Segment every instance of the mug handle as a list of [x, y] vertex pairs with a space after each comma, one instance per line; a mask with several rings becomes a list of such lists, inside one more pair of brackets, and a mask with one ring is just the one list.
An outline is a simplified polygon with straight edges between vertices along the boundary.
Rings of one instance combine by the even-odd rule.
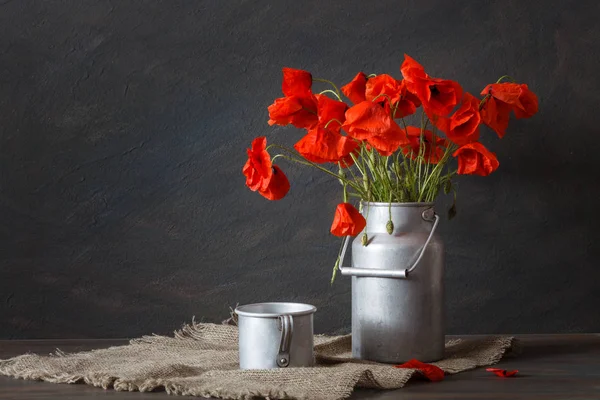
[[281, 323], [281, 337], [277, 359], [277, 365], [280, 367], [287, 367], [290, 362], [290, 346], [292, 338], [293, 332], [293, 319], [291, 315], [280, 315], [279, 319]]

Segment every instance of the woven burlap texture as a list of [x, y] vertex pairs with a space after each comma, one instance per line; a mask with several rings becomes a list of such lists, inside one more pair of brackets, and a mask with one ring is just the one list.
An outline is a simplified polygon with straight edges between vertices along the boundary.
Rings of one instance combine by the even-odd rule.
[[[315, 352], [318, 366], [311, 368], [287, 368], [268, 370], [238, 370], [238, 332], [236, 326], [192, 323], [175, 332], [173, 337], [153, 335], [132, 340], [127, 345], [70, 354], [59, 351], [48, 356], [28, 354], [0, 361], [0, 374], [25, 379], [61, 383], [85, 383], [106, 389], [113, 388], [120, 391], [141, 391], [166, 390], [169, 394], [238, 399], [250, 398], [331, 400], [347, 398], [356, 387], [386, 389], [402, 388], [417, 371], [407, 369], [398, 369], [386, 364], [360, 362], [351, 358], [351, 336], [315, 336]], [[513, 337], [490, 337], [450, 341], [446, 345], [445, 359], [434, 363], [450, 375], [455, 373], [498, 362], [513, 345]]]

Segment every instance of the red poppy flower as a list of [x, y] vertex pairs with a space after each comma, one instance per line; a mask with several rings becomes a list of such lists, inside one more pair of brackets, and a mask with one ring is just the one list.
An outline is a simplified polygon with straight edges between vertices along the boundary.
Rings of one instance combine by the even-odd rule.
[[475, 142], [464, 145], [453, 153], [453, 156], [458, 158], [458, 174], [464, 174], [486, 176], [490, 174], [498, 168], [499, 164], [495, 154], [486, 149], [481, 143]]
[[366, 88], [367, 76], [363, 72], [359, 72], [353, 79], [352, 81], [341, 88], [342, 93], [347, 97], [355, 104], [357, 104], [366, 100], [365, 94]]
[[440, 368], [434, 365], [430, 364], [424, 363], [415, 359], [413, 359], [403, 364], [394, 366], [396, 368], [416, 369], [422, 373], [428, 380], [433, 381], [442, 381], [444, 378], [444, 371]]
[[270, 156], [266, 150], [266, 144], [267, 142], [265, 137], [259, 137], [253, 140], [251, 149], [247, 149], [248, 159], [243, 168], [243, 173], [246, 177], [246, 185], [253, 191], [257, 191], [266, 198], [272, 200], [278, 200], [284, 197], [290, 189], [290, 185], [287, 178], [277, 165], [273, 167]]
[[480, 94], [490, 96], [485, 101], [480, 111], [483, 122], [496, 132], [500, 139], [505, 135], [509, 120], [510, 111], [513, 110], [516, 118], [527, 118], [533, 116], [538, 110], [538, 100], [536, 95], [528, 89], [526, 84], [503, 83], [487, 85]]
[[379, 152], [382, 156], [388, 156], [397, 150], [400, 146], [408, 144], [408, 140], [404, 131], [402, 130], [381, 105], [368, 101], [364, 101], [350, 108], [346, 112], [346, 120], [342, 128], [352, 137], [359, 140], [365, 140]]
[[283, 68], [283, 75], [282, 90], [285, 97], [276, 99], [273, 104], [268, 107], [269, 115], [269, 125], [275, 124], [284, 126], [290, 124], [300, 128], [310, 128], [316, 125], [318, 121], [317, 110], [317, 98], [313, 95], [311, 90], [312, 82], [312, 75], [306, 71], [287, 68]]
[[360, 143], [349, 137], [343, 136], [329, 129], [318, 127], [312, 129], [298, 142], [293, 146], [302, 156], [311, 161], [316, 163], [337, 162], [342, 162], [345, 167], [352, 165], [353, 161], [350, 154], [358, 149]]
[[536, 95], [530, 90], [526, 84], [508, 83], [497, 83], [488, 85], [481, 93], [483, 95], [489, 95], [498, 100], [511, 106], [517, 119], [530, 117], [537, 113], [538, 109], [538, 100]]
[[368, 80], [366, 84], [366, 90], [365, 95], [367, 100], [374, 101], [385, 104], [391, 109], [395, 109], [394, 118], [401, 118], [413, 114], [421, 104], [420, 100], [413, 94], [408, 91], [404, 80], [397, 80], [389, 75], [385, 74], [381, 74]]
[[333, 235], [338, 236], [354, 236], [361, 232], [366, 227], [366, 221], [356, 208], [349, 203], [342, 203], [337, 206], [335, 213], [334, 220], [330, 230]]
[[282, 92], [286, 97], [297, 96], [303, 97], [312, 95], [312, 75], [306, 71], [284, 67], [283, 71]]
[[275, 124], [284, 126], [290, 123], [299, 128], [310, 128], [316, 125], [318, 121], [317, 108], [317, 100], [313, 95], [305, 97], [295, 96], [279, 98], [271, 105], [268, 108], [270, 120], [268, 122], [270, 126]]
[[[432, 164], [438, 164], [444, 154], [447, 144], [445, 139], [439, 136], [433, 134], [433, 132], [429, 130], [424, 130], [423, 135], [424, 151], [423, 155], [427, 163]], [[409, 146], [403, 147], [403, 151], [404, 155], [412, 159], [416, 159], [420, 151], [421, 129], [414, 126], [408, 126], [406, 131], [409, 142]]]
[[449, 140], [460, 146], [479, 140], [479, 125], [481, 121], [481, 117], [479, 111], [479, 100], [470, 94], [465, 93], [461, 106], [450, 118], [442, 117], [434, 117], [433, 123], [439, 129], [444, 132]]
[[289, 181], [285, 175], [278, 166], [272, 166], [272, 171], [271, 178], [268, 182], [266, 187], [258, 192], [261, 194], [261, 195], [270, 200], [280, 200], [287, 194], [290, 189], [290, 185]]
[[429, 77], [425, 72], [423, 67], [413, 59], [405, 54], [405, 60], [401, 67], [401, 71], [404, 77], [408, 89], [418, 97], [422, 104], [424, 109], [428, 115], [447, 116], [460, 101], [462, 97], [462, 87], [455, 81]]
[[248, 160], [243, 168], [243, 173], [246, 177], [246, 185], [253, 191], [264, 189], [268, 185], [272, 172], [271, 168], [272, 166], [270, 154], [266, 150], [267, 137], [258, 137], [253, 140], [251, 149], [247, 149]]
[[316, 95], [318, 102], [318, 124], [321, 128], [326, 126], [333, 131], [339, 133], [341, 126], [345, 120], [345, 113], [348, 108], [347, 104], [343, 102], [332, 99], [325, 95]]

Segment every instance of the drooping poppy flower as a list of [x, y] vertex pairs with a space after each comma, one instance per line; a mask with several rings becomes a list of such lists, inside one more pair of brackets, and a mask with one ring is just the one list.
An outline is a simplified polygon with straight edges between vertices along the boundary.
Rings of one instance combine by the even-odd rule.
[[267, 187], [267, 186], [272, 174], [272, 166], [270, 154], [266, 150], [267, 137], [258, 137], [253, 140], [251, 148], [247, 150], [248, 159], [243, 168], [243, 173], [246, 177], [246, 185], [253, 191], [261, 190]]
[[337, 206], [333, 222], [330, 230], [333, 235], [338, 236], [355, 236], [363, 230], [366, 225], [366, 221], [356, 208], [349, 203], [342, 203]]
[[487, 368], [486, 371], [491, 372], [495, 374], [500, 377], [511, 377], [515, 376], [518, 372], [518, 370], [514, 370], [508, 371], [503, 369], [493, 368]]
[[495, 131], [501, 139], [505, 135], [509, 120], [510, 111], [514, 111], [516, 119], [532, 117], [538, 110], [538, 100], [536, 95], [530, 90], [526, 84], [506, 83], [499, 83], [486, 86], [481, 94], [487, 96], [480, 110], [483, 122]]
[[269, 200], [278, 200], [284, 197], [290, 189], [290, 185], [288, 179], [278, 166], [273, 166], [271, 160], [270, 156], [266, 150], [266, 144], [267, 142], [265, 137], [259, 137], [253, 140], [251, 149], [247, 149], [248, 159], [242, 170], [246, 178], [246, 185], [253, 191], [257, 191]]
[[[437, 164], [443, 157], [447, 144], [445, 139], [436, 135], [430, 130], [425, 130], [423, 133], [423, 156], [426, 163], [433, 164]], [[408, 146], [403, 147], [402, 151], [404, 155], [412, 159], [416, 159], [419, 154], [421, 147], [421, 128], [413, 126], [408, 126], [406, 131], [409, 142]]]
[[358, 140], [365, 140], [379, 152], [382, 156], [389, 156], [401, 146], [409, 143], [405, 133], [391, 117], [389, 113], [379, 104], [368, 101], [364, 101], [350, 108], [346, 112], [346, 120], [342, 128], [352, 137]]
[[446, 134], [447, 138], [454, 143], [460, 146], [479, 140], [479, 125], [481, 121], [481, 117], [479, 111], [479, 100], [469, 93], [465, 93], [463, 99], [461, 106], [448, 118], [434, 116], [433, 124], [439, 129]]
[[359, 72], [353, 79], [353, 80], [341, 88], [342, 93], [347, 97], [355, 104], [357, 104], [366, 100], [365, 94], [366, 88], [367, 76], [363, 72]]
[[436, 78], [433, 78], [426, 74], [423, 67], [413, 59], [405, 54], [405, 60], [400, 68], [406, 83], [408, 90], [416, 95], [422, 103], [424, 109], [431, 119], [433, 115], [442, 116], [447, 116], [460, 101], [462, 97], [462, 87], [455, 81]]
[[261, 195], [270, 200], [280, 200], [287, 194], [290, 189], [290, 185], [289, 181], [285, 175], [279, 167], [276, 165], [272, 167], [272, 172], [271, 177], [268, 182], [265, 188], [258, 191]]
[[486, 176], [490, 174], [498, 168], [499, 164], [496, 155], [488, 150], [479, 142], [473, 142], [465, 145], [456, 150], [452, 155], [458, 159], [458, 174], [462, 174]]
[[307, 71], [284, 67], [283, 71], [282, 92], [286, 97], [297, 96], [303, 97], [312, 95], [312, 75]]
[[488, 95], [506, 104], [510, 105], [517, 119], [530, 117], [537, 113], [538, 109], [538, 97], [530, 90], [526, 84], [508, 83], [495, 83], [487, 86], [481, 93], [483, 95]]
[[323, 127], [327, 126], [327, 128], [335, 132], [339, 133], [341, 127], [345, 120], [345, 113], [348, 108], [347, 104], [343, 102], [332, 99], [325, 95], [316, 95], [318, 102], [318, 126]]
[[331, 130], [320, 127], [317, 127], [312, 129], [298, 142], [293, 146], [299, 153], [308, 160], [317, 163], [336, 162], [342, 162], [343, 166], [346, 167], [353, 165], [353, 161], [350, 154], [358, 149], [359, 144], [356, 140], [340, 134]]
[[424, 363], [415, 359], [413, 359], [403, 364], [394, 366], [396, 368], [414, 369], [419, 371], [429, 380], [434, 382], [443, 380], [445, 375], [443, 370], [435, 365], [431, 364]]
[[270, 120], [268, 121], [269, 125], [284, 125], [292, 124], [299, 128], [310, 128], [316, 125], [318, 121], [317, 108], [317, 100], [313, 95], [305, 97], [295, 96], [279, 98], [271, 105], [268, 108]]

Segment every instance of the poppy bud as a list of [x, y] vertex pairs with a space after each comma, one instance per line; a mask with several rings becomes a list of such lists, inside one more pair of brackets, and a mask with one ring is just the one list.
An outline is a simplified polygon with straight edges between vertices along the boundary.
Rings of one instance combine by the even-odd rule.
[[361, 244], [366, 247], [368, 244], [368, 236], [366, 232], [364, 233], [363, 234], [361, 238]]
[[391, 235], [393, 233], [394, 225], [392, 220], [389, 220], [386, 225], [386, 229], [387, 233]]

